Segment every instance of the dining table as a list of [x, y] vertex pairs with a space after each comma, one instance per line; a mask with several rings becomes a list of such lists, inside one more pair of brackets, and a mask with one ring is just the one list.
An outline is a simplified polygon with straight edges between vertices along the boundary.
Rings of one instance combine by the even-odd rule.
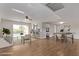
[[[54, 33], [54, 35], [57, 41], [59, 39], [58, 36], [59, 34], [61, 37], [61, 39], [66, 40], [68, 40], [68, 38], [71, 38], [73, 44], [74, 40], [74, 36], [72, 32], [56, 32], [58, 33]], [[69, 36], [71, 37], [68, 37]]]

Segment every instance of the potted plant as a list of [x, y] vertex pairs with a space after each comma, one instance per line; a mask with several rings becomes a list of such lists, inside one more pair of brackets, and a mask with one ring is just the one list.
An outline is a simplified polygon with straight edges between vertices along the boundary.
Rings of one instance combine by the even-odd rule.
[[10, 34], [10, 30], [6, 28], [3, 28], [2, 32], [4, 33], [2, 34], [6, 36]]

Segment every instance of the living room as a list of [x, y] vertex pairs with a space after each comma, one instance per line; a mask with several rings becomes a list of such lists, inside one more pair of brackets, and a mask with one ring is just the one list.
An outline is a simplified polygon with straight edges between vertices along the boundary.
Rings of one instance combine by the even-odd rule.
[[[79, 13], [78, 12], [79, 8], [79, 4], [78, 3], [72, 4], [74, 3], [4, 3], [0, 4], [0, 35], [1, 39], [0, 43], [1, 47], [0, 45], [1, 50], [0, 51], [1, 51], [0, 55], [13, 55], [18, 56], [20, 55], [25, 56], [30, 55], [30, 56], [32, 55], [37, 56], [35, 55], [40, 56], [38, 55], [43, 56], [43, 55], [46, 56], [52, 56], [56, 55], [54, 56], [67, 55], [79, 55], [79, 52], [75, 52], [79, 50], [78, 46], [79, 47], [78, 41], [79, 43], [79, 38], [78, 34], [79, 36], [78, 20], [79, 16], [78, 18]], [[72, 50], [71, 48], [72, 46]]]

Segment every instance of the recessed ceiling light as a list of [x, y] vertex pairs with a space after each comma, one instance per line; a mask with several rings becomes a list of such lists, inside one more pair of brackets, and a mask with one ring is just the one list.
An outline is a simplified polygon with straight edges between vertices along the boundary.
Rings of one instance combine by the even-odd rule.
[[12, 10], [19, 13], [24, 14], [24, 12], [20, 10], [13, 8], [12, 9]]
[[65, 22], [59, 22], [59, 24], [63, 24]]

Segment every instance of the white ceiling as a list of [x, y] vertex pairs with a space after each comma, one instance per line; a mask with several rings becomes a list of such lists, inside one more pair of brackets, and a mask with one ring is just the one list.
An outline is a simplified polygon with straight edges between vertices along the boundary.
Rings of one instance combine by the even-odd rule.
[[[27, 16], [28, 16], [34, 20], [32, 21], [39, 21], [37, 22], [42, 21], [57, 21], [55, 20], [60, 18], [60, 17], [54, 13], [54, 12], [44, 5], [39, 3], [8, 3], [10, 4], [6, 3], [2, 3], [2, 5], [0, 2], [0, 17], [3, 18], [13, 20], [20, 21], [24, 21], [26, 15]], [[24, 14], [18, 13], [12, 10], [12, 8], [19, 10], [24, 12]]]
[[[33, 21], [39, 21], [37, 22], [43, 21], [41, 22], [46, 21], [62, 21], [72, 23], [78, 24], [79, 18], [79, 3], [63, 3], [64, 7], [64, 8], [59, 10], [55, 12], [54, 12], [46, 6], [44, 4], [36, 3], [8, 3], [10, 4], [6, 3], [7, 4], [3, 3], [0, 3], [0, 17], [3, 18], [13, 20], [20, 21], [24, 21], [25, 17], [26, 16], [30, 16], [28, 17], [32, 18]], [[14, 8], [18, 10], [20, 10], [24, 12], [24, 14], [18, 13], [14, 11], [12, 11], [12, 8]]]
[[77, 24], [78, 26], [79, 22], [79, 3], [63, 3], [64, 7], [63, 9], [55, 12], [55, 13], [61, 17], [62, 19], [60, 20], [67, 22], [71, 24], [75, 24], [73, 25]]

